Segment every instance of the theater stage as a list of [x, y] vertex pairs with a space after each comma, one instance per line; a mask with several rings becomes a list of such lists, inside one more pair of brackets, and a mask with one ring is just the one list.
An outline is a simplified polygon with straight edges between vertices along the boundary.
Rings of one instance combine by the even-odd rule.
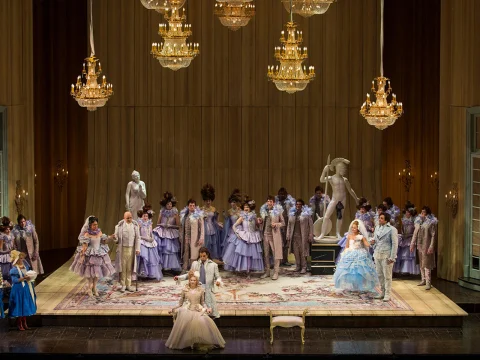
[[[336, 327], [460, 327], [467, 313], [434, 287], [429, 291], [417, 286], [418, 280], [406, 280], [394, 279], [392, 299], [388, 302], [373, 299], [372, 294], [344, 293], [336, 291], [333, 285], [332, 276], [302, 276], [293, 272], [294, 267], [281, 269], [281, 275], [278, 281], [260, 279], [260, 274], [252, 274], [250, 280], [244, 275], [236, 275], [221, 271], [224, 284], [216, 295], [221, 318], [216, 321], [219, 326], [268, 326], [269, 322], [267, 311], [272, 310], [274, 314], [290, 315], [302, 313], [304, 309], [308, 309], [307, 326]], [[172, 318], [167, 312], [177, 304], [181, 286], [176, 284], [171, 275], [166, 275], [160, 282], [148, 280], [138, 282], [138, 293], [118, 293], [108, 282], [100, 282], [99, 291], [100, 297], [89, 298], [85, 293], [86, 281], [68, 270], [70, 260], [43, 281], [36, 287], [38, 308], [36, 321], [42, 325], [77, 326], [172, 326]]]

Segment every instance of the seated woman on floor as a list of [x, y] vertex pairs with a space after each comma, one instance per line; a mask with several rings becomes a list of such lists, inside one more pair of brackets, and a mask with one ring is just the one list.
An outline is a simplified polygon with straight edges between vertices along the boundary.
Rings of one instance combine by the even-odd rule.
[[361, 292], [374, 292], [376, 287], [379, 283], [378, 276], [371, 256], [369, 252], [370, 245], [367, 240], [368, 233], [362, 221], [358, 219], [353, 221], [350, 225], [346, 243], [345, 251], [343, 252], [339, 262], [338, 262], [334, 276], [335, 288], [343, 290]]
[[197, 348], [205, 349], [220, 348], [224, 348], [225, 342], [213, 320], [206, 314], [212, 311], [206, 307], [205, 300], [205, 291], [203, 287], [199, 285], [199, 274], [190, 271], [188, 275], [188, 283], [182, 290], [180, 301], [178, 306], [172, 309], [170, 313], [176, 313], [176, 320], [166, 344], [167, 347], [172, 349]]

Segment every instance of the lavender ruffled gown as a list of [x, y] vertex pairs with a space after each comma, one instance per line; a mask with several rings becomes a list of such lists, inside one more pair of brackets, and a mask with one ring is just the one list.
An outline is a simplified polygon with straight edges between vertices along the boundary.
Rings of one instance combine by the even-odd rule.
[[397, 235], [399, 240], [398, 247], [397, 259], [393, 268], [393, 272], [397, 273], [410, 274], [416, 275], [420, 273], [419, 265], [416, 262], [416, 251], [410, 253], [410, 247], [415, 227], [415, 218], [413, 217], [407, 218], [405, 215], [402, 219], [402, 234]]
[[140, 254], [137, 258], [137, 274], [142, 277], [159, 280], [163, 278], [161, 259], [157, 249], [157, 242], [154, 240], [152, 232], [152, 224], [151, 220], [145, 221], [138, 219], [137, 221], [140, 228], [141, 243]]
[[252, 212], [241, 212], [240, 215], [243, 219], [241, 227], [233, 225], [233, 230], [237, 233], [231, 238], [228, 239], [229, 243], [225, 252], [224, 259], [224, 269], [230, 271], [248, 272], [251, 271], [264, 271], [264, 267], [261, 243], [262, 243], [262, 239], [260, 233], [256, 228], [256, 215]]
[[[111, 276], [116, 272], [111, 262], [109, 255], [109, 246], [101, 242], [107, 239], [107, 235], [103, 234], [100, 236], [88, 236], [84, 235], [79, 238], [80, 244], [77, 248], [73, 263], [70, 267], [70, 270], [82, 277], [87, 278], [102, 278]], [[84, 243], [88, 244], [87, 250], [86, 250], [84, 255], [82, 255], [82, 246]]]
[[177, 271], [181, 271], [180, 258], [180, 251], [179, 230], [176, 224], [176, 216], [179, 212], [175, 207], [170, 210], [163, 208], [161, 211], [161, 223], [153, 229], [153, 236], [157, 244], [157, 249], [164, 269], [169, 269]]

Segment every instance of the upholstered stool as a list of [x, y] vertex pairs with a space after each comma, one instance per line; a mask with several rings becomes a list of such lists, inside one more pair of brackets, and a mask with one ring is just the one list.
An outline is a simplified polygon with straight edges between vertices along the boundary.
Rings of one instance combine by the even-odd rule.
[[287, 328], [298, 326], [301, 330], [301, 340], [303, 345], [305, 342], [304, 338], [305, 326], [305, 317], [309, 310], [304, 310], [302, 316], [273, 316], [272, 312], [269, 309], [268, 313], [270, 316], [270, 328], [271, 338], [270, 343], [272, 344], [274, 339], [273, 330], [276, 326], [280, 327]]

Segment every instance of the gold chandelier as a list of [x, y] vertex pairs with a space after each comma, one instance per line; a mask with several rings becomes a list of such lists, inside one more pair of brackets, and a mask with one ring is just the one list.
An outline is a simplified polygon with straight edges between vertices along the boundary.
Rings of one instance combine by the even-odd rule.
[[[90, 0], [90, 41], [91, 53], [90, 57], [86, 58], [83, 66], [82, 75], [78, 76], [76, 84], [72, 84], [70, 93], [81, 107], [85, 107], [90, 111], [94, 111], [98, 108], [104, 106], [108, 100], [113, 94], [113, 85], [107, 82], [106, 78], [104, 75], [100, 85], [97, 80], [102, 72], [101, 65], [98, 58], [95, 57], [95, 53], [93, 31], [93, 17], [92, 0]], [[98, 71], [97, 68], [97, 62], [98, 64]], [[82, 76], [84, 80], [82, 82]]]
[[175, 71], [179, 69], [188, 67], [193, 59], [199, 54], [199, 44], [187, 43], [186, 40], [192, 33], [190, 24], [183, 24], [186, 20], [186, 12], [184, 8], [180, 16], [179, 6], [180, 0], [170, 0], [173, 7], [169, 9], [165, 15], [168, 24], [159, 24], [159, 34], [164, 38], [164, 43], [152, 43], [151, 53], [160, 63], [164, 67], [170, 68]]
[[[397, 102], [395, 94], [392, 94], [392, 100], [390, 104], [388, 101], [388, 97], [392, 91], [389, 79], [384, 76], [383, 71], [383, 58], [384, 36], [384, 0], [381, 0], [381, 12], [380, 47], [381, 56], [380, 67], [380, 76], [376, 78], [372, 81], [372, 86], [371, 90], [375, 95], [376, 101], [370, 101], [370, 94], [367, 93], [367, 97], [360, 110], [360, 114], [366, 119], [369, 124], [374, 126], [378, 129], [382, 130], [394, 124], [397, 119], [403, 114], [403, 105], [401, 102]], [[377, 86], [375, 90], [375, 81]]]
[[[275, 58], [280, 62], [280, 66], [268, 66], [268, 71], [267, 75], [269, 80], [273, 82], [279, 91], [285, 91], [290, 94], [304, 90], [309, 82], [313, 80], [315, 76], [314, 67], [310, 66], [307, 73], [306, 67], [301, 65], [308, 57], [307, 48], [303, 47], [303, 53], [300, 45], [303, 41], [303, 36], [302, 32], [296, 30], [297, 26], [293, 21], [293, 12], [290, 11], [290, 21], [286, 23], [287, 33], [287, 38], [282, 30], [280, 40], [284, 47], [275, 47]], [[292, 0], [290, 0], [290, 10], [292, 9]]]
[[[142, 5], [146, 8], [150, 10], [154, 10], [162, 14], [166, 13], [168, 9], [172, 7], [172, 0], [141, 0]], [[178, 3], [177, 7], [181, 7], [185, 4], [186, 0], [180, 0]]]
[[[331, 4], [338, 0], [292, 0], [293, 4], [292, 8], [293, 12], [300, 15], [304, 17], [308, 17], [319, 14], [324, 14], [329, 8]], [[290, 11], [290, 0], [282, 0], [283, 3], [287, 11]]]
[[251, 3], [253, 0], [217, 0], [215, 7], [214, 14], [219, 17], [220, 22], [231, 30], [235, 31], [242, 27], [246, 26], [249, 22], [251, 18], [255, 15], [255, 5]]

